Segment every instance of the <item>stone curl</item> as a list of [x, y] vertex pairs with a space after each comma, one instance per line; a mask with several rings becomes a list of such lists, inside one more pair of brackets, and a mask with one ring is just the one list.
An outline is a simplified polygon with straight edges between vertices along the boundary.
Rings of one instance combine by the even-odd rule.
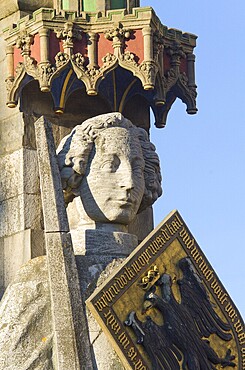
[[87, 165], [96, 139], [101, 132], [112, 127], [117, 127], [124, 128], [131, 131], [135, 137], [138, 137], [140, 143], [145, 164], [144, 172], [145, 186], [144, 194], [138, 212], [139, 213], [155, 202], [162, 193], [160, 163], [155, 147], [149, 140], [147, 132], [143, 129], [135, 126], [120, 113], [110, 113], [91, 118], [76, 126], [69, 135], [63, 138], [57, 150], [58, 160], [65, 200], [67, 204], [80, 194], [79, 188], [83, 178], [86, 174]]

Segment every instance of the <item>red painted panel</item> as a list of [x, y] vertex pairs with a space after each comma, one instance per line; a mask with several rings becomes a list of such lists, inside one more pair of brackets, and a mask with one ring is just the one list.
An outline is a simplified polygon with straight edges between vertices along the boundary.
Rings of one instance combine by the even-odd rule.
[[[166, 73], [171, 68], [170, 57], [167, 53], [164, 53], [164, 59], [163, 57], [164, 63], [164, 72]], [[187, 75], [187, 60], [184, 58], [181, 59], [180, 67], [180, 71], [181, 73], [185, 72]]]
[[163, 58], [164, 64], [164, 73], [165, 73], [170, 70], [171, 66], [170, 61], [170, 56], [165, 53], [164, 54]]
[[102, 57], [103, 57], [108, 53], [114, 54], [114, 50], [112, 46], [112, 41], [107, 40], [102, 32], [100, 35], [99, 33], [98, 44], [98, 62], [99, 66], [102, 66]]
[[188, 74], [187, 63], [187, 59], [183, 59], [185, 58], [181, 59], [180, 70], [181, 73], [186, 72], [184, 73]]
[[63, 49], [62, 42], [61, 40], [57, 38], [55, 32], [51, 31], [50, 33], [49, 42], [49, 58], [51, 63], [54, 64], [55, 62], [55, 57], [57, 54], [57, 53], [61, 51], [61, 52], [65, 51]]
[[82, 39], [80, 41], [76, 39], [74, 41], [74, 45], [73, 50], [74, 54], [79, 53], [80, 53], [84, 56], [86, 56], [88, 55], [87, 46], [87, 38], [85, 33], [82, 33]]
[[14, 48], [14, 70], [19, 62], [23, 62], [23, 58], [21, 54], [21, 49], [19, 49], [15, 47]]
[[125, 51], [129, 51], [133, 53], [137, 56], [138, 60], [137, 60], [140, 64], [144, 59], [144, 44], [142, 32], [141, 30], [135, 30], [131, 39], [127, 41], [126, 42], [126, 47]]
[[31, 57], [33, 58], [38, 62], [40, 62], [40, 38], [39, 34], [36, 34], [34, 37], [34, 42], [32, 46], [31, 44]]

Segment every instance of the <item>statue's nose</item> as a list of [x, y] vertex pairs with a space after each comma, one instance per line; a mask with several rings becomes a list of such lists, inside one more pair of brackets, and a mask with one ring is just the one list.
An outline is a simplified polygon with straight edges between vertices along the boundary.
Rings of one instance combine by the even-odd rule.
[[121, 180], [120, 180], [119, 184], [121, 188], [125, 188], [126, 190], [130, 190], [134, 188], [134, 184], [132, 176], [133, 175], [128, 173], [126, 174], [125, 172], [125, 174]]
[[132, 167], [129, 161], [125, 161], [124, 163], [121, 163], [121, 167], [120, 170], [121, 176], [119, 182], [119, 186], [128, 190], [130, 190], [134, 188], [134, 184]]

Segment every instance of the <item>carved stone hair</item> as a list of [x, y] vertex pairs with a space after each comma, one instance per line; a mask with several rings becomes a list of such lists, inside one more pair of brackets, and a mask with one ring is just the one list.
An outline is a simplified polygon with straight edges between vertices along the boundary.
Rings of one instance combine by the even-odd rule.
[[58, 156], [58, 162], [61, 175], [63, 189], [66, 203], [70, 202], [75, 197], [80, 195], [79, 187], [86, 172], [87, 165], [89, 161], [89, 156], [93, 148], [94, 142], [99, 134], [104, 130], [114, 127], [118, 127], [128, 129], [138, 138], [141, 145], [143, 156], [145, 163], [144, 173], [145, 185], [145, 189], [141, 204], [139, 208], [138, 213], [142, 211], [155, 202], [162, 194], [160, 165], [159, 158], [155, 150], [155, 146], [149, 141], [148, 135], [144, 129], [134, 126], [129, 120], [125, 118], [119, 113], [110, 113], [91, 118], [83, 122], [82, 124], [75, 127], [70, 134], [63, 138], [57, 150]]

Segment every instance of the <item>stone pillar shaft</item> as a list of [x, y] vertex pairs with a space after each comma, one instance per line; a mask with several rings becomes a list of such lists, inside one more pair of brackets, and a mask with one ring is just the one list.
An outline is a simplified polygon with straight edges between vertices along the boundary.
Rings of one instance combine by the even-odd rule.
[[152, 31], [151, 27], [144, 27], [142, 30], [143, 35], [144, 39], [144, 60], [147, 61], [152, 60], [153, 58], [153, 44], [152, 35]]
[[6, 49], [6, 53], [7, 71], [7, 78], [10, 79], [14, 78], [14, 47], [12, 45], [8, 45]]
[[96, 33], [90, 32], [86, 35], [88, 35], [88, 49], [89, 67], [91, 68], [96, 67], [98, 66], [97, 53], [97, 39], [98, 37]]
[[188, 54], [187, 53], [187, 57], [188, 75], [188, 85], [191, 86], [196, 86], [195, 81], [195, 55], [192, 53]]
[[42, 28], [39, 32], [40, 40], [40, 56], [41, 62], [49, 62], [49, 29], [45, 28]]

